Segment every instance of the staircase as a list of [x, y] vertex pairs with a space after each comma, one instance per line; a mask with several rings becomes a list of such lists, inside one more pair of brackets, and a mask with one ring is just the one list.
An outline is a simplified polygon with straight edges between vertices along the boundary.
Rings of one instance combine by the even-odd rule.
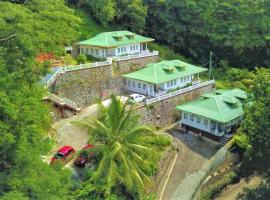
[[220, 138], [220, 142], [223, 146], [231, 140], [233, 136], [233, 134], [227, 134], [225, 135]]
[[53, 94], [49, 94], [49, 95], [43, 98], [43, 100], [48, 100], [53, 102], [54, 103], [63, 107], [66, 107], [77, 112], [79, 112], [81, 110], [76, 103], [68, 99], [62, 98], [59, 97]]

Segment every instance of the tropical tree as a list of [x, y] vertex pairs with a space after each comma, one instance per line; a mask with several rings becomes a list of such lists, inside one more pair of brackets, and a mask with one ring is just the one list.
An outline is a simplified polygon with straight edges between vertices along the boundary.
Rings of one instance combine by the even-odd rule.
[[111, 104], [107, 107], [101, 104], [100, 105], [100, 115], [97, 120], [93, 120], [89, 123], [83, 123], [84, 126], [88, 128], [90, 135], [90, 142], [97, 144], [96, 151], [100, 153], [99, 163], [97, 169], [92, 178], [96, 182], [102, 183], [108, 186], [105, 193], [110, 194], [117, 188], [123, 188], [130, 194], [139, 199], [143, 198], [147, 187], [150, 183], [149, 174], [149, 165], [148, 161], [151, 157], [155, 157], [158, 153], [150, 145], [167, 146], [170, 142], [167, 137], [165, 143], [162, 142], [161, 136], [156, 135], [150, 127], [139, 125], [139, 114], [134, 111], [134, 107], [130, 106], [126, 103], [122, 103], [120, 99], [113, 95], [111, 96]]

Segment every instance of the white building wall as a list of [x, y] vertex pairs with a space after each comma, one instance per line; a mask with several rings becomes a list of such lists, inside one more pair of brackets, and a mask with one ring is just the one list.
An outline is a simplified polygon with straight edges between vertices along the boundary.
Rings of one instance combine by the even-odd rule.
[[133, 92], [142, 94], [147, 95], [151, 95], [151, 91], [152, 93], [154, 89], [152, 85], [153, 84], [150, 84], [146, 82], [145, 82], [131, 79], [127, 79], [126, 85], [126, 89]]
[[[224, 133], [220, 132], [215, 133], [214, 130], [211, 130], [211, 123], [216, 123], [216, 126], [218, 126], [218, 124], [224, 127], [229, 126], [227, 127], [231, 127], [233, 125], [240, 123], [243, 117], [242, 116], [235, 119], [225, 124], [221, 124], [215, 121], [196, 115], [193, 114], [188, 112], [182, 111], [181, 122], [182, 123], [190, 126], [207, 132], [213, 134], [217, 136], [222, 136], [223, 134]], [[226, 131], [230, 131], [230, 128], [229, 130]]]
[[211, 132], [210, 129], [210, 121], [209, 119], [198, 116], [195, 115], [187, 112], [182, 111], [184, 112], [182, 112], [181, 123], [182, 123], [198, 129], [205, 131], [210, 133]]
[[180, 88], [185, 86], [189, 83], [192, 83], [192, 75], [188, 75], [188, 76], [183, 77], [175, 80], [164, 83], [164, 90], [174, 89], [178, 87], [180, 87]]
[[114, 50], [116, 50], [115, 54], [116, 52], [116, 56], [127, 55], [133, 54], [140, 53], [140, 44], [138, 43], [136, 44], [127, 45], [123, 46], [119, 46]]

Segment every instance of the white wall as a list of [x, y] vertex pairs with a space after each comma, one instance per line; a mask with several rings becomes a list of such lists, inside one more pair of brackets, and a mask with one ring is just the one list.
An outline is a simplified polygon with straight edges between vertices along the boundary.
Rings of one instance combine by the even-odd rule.
[[126, 82], [126, 89], [130, 91], [146, 95], [151, 95], [151, 90], [153, 93], [154, 88], [153, 88], [152, 84], [150, 84], [146, 82], [130, 79], [127, 79]]
[[128, 55], [133, 54], [140, 53], [140, 44], [138, 43], [139, 44], [134, 44], [122, 46], [117, 47], [115, 50], [116, 50], [115, 55], [116, 53], [116, 56], [124, 55]]
[[[184, 112], [182, 112], [181, 123], [183, 123], [192, 127], [205, 131], [210, 133], [210, 121], [209, 119], [198, 116], [195, 115], [187, 112], [182, 111]], [[192, 117], [193, 115], [193, 119], [192, 121]], [[198, 118], [200, 119], [198, 122]]]
[[192, 75], [188, 75], [188, 76], [183, 77], [175, 80], [173, 81], [166, 82], [164, 85], [164, 89], [166, 90], [173, 89], [179, 87], [183, 87], [187, 85], [185, 84], [192, 83]]
[[[241, 121], [243, 117], [241, 116], [225, 124], [222, 124], [214, 121], [207, 118], [202, 117], [188, 112], [182, 111], [181, 122], [182, 123], [190, 126], [207, 132], [218, 136], [222, 136], [224, 134], [222, 133], [213, 133], [213, 131], [211, 131], [211, 123], [216, 123], [216, 127], [217, 126], [219, 125], [224, 127], [226, 126], [230, 127], [240, 122], [242, 122]], [[193, 121], [192, 119], [193, 117]]]

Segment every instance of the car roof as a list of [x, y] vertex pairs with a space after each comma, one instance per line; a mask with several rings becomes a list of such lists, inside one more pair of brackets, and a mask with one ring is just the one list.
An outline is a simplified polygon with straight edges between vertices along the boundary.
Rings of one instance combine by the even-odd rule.
[[57, 151], [60, 152], [64, 154], [66, 154], [69, 150], [73, 149], [74, 151], [73, 147], [69, 146], [64, 146]]
[[84, 149], [88, 149], [94, 147], [94, 145], [92, 144], [88, 144], [84, 147], [82, 148]]
[[133, 97], [140, 96], [140, 94], [137, 94], [135, 93], [128, 96]]

